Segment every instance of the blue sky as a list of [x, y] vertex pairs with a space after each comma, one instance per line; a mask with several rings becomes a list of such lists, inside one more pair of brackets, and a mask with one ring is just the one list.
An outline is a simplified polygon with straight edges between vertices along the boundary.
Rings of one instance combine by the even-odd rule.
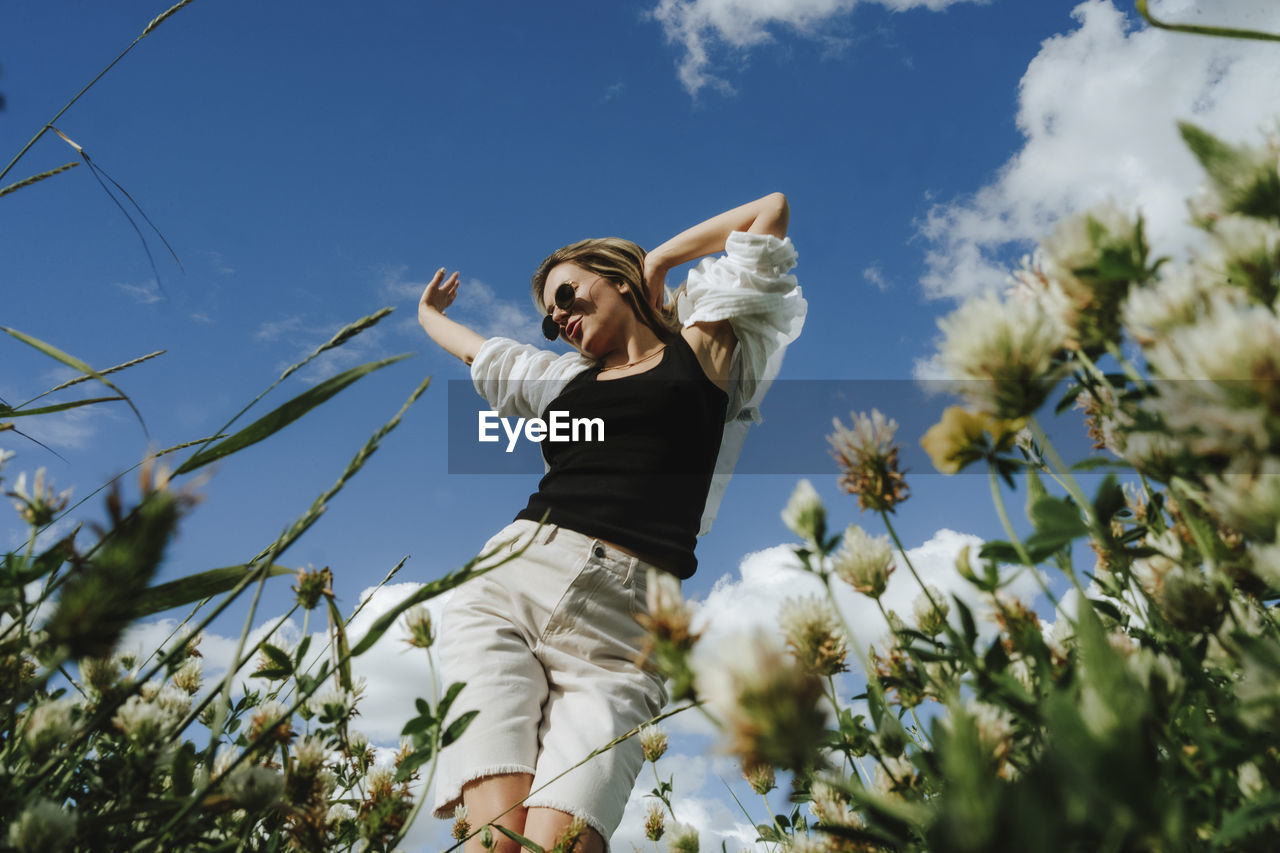
[[[0, 200], [0, 320], [103, 368], [161, 348], [168, 354], [119, 376], [160, 447], [206, 435], [337, 327], [388, 304], [397, 310], [374, 330], [277, 390], [267, 407], [356, 362], [414, 350], [417, 356], [371, 376], [273, 440], [238, 455], [214, 472], [172, 552], [164, 576], [246, 561], [298, 515], [426, 374], [434, 385], [316, 527], [282, 562], [332, 567], [346, 608], [405, 554], [412, 557], [397, 580], [417, 584], [461, 563], [522, 507], [537, 478], [447, 475], [445, 382], [467, 378], [464, 367], [430, 344], [415, 323], [416, 296], [437, 266], [461, 269], [464, 287], [452, 314], [487, 334], [537, 334], [526, 282], [548, 251], [584, 236], [622, 235], [649, 247], [711, 214], [774, 190], [787, 192], [810, 319], [784, 365], [783, 380], [910, 380], [930, 376], [936, 323], [963, 295], [994, 286], [1056, 218], [1108, 197], [1143, 207], [1158, 250], [1173, 251], [1186, 239], [1184, 202], [1199, 178], [1173, 124], [1189, 117], [1230, 138], [1252, 139], [1280, 106], [1275, 50], [1148, 31], [1125, 3], [937, 0], [674, 0], [616, 3], [258, 3], [198, 0], [158, 28], [56, 124], [134, 196], [180, 255], [183, 273], [150, 233], [158, 280], [132, 228], [83, 167]], [[0, 156], [5, 161], [162, 9], [147, 2], [17, 2], [8, 4], [0, 34]], [[735, 478], [687, 590], [726, 624], [785, 575], [775, 551], [749, 579], [738, 570], [744, 556], [788, 541], [777, 515], [798, 475], [810, 475], [839, 525], [857, 520], [853, 500], [839, 495], [833, 469]], [[20, 453], [9, 472], [42, 466], [81, 495], [139, 458], [148, 439], [118, 404], [29, 425], [67, 461], [9, 436], [2, 446]], [[999, 535], [982, 478], [939, 478], [919, 462], [898, 526], [908, 546], [932, 553], [941, 580], [962, 537]], [[688, 732], [687, 765], [691, 821], [728, 839], [737, 831], [696, 732]], [[12, 341], [1, 341], [0, 398], [20, 402], [66, 377], [58, 365]], [[47, 133], [4, 183], [76, 159], [67, 144]], [[1226, 23], [1280, 30], [1273, 3], [1243, 0], [1212, 11]], [[382, 690], [372, 667], [378, 733], [407, 718], [411, 699]], [[818, 441], [831, 416], [877, 403], [853, 398], [842, 408], [813, 412], [810, 435], [770, 435], [782, 453], [789, 440]], [[1173, 19], [1198, 15], [1189, 0], [1152, 4]], [[282, 579], [267, 598], [266, 613], [282, 611], [289, 595]], [[928, 414], [887, 411], [905, 423], [930, 423]], [[6, 519], [6, 546], [19, 530]]]

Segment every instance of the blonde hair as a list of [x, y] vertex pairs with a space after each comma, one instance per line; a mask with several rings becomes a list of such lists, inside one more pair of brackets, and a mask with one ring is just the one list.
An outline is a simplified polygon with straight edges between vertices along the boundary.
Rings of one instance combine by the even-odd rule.
[[544, 293], [550, 271], [561, 263], [571, 263], [617, 284], [628, 284], [628, 289], [624, 295], [639, 320], [652, 329], [662, 340], [667, 340], [679, 330], [680, 324], [676, 316], [674, 304], [656, 310], [648, 299], [644, 278], [645, 250], [633, 242], [621, 238], [609, 237], [582, 240], [558, 249], [542, 261], [532, 278], [532, 296], [540, 314], [545, 312]]

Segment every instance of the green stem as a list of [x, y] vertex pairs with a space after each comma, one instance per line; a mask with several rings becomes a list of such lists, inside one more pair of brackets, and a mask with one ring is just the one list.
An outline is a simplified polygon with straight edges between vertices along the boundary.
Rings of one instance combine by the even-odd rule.
[[1138, 12], [1151, 26], [1171, 31], [1192, 34], [1249, 40], [1274, 41], [1280, 41], [1280, 35], [1252, 30], [1214, 26], [1175, 24], [1166, 23], [1155, 18], [1150, 14], [1148, 7], [1148, 0], [1135, 0], [1135, 5]]
[[1042, 574], [1038, 569], [1012, 525], [1000, 487], [998, 473], [994, 463], [989, 463], [989, 476], [990, 488], [994, 504], [999, 518], [1007, 536], [1018, 554], [1024, 565], [1028, 567], [1045, 595], [1053, 605], [1056, 611], [1058, 607], [1058, 601]]
[[942, 611], [942, 606], [935, 598], [929, 588], [923, 581], [912, 563], [905, 548], [892, 524], [887, 511], [882, 509], [879, 513], [885, 526], [892, 538], [910, 572], [935, 610]]

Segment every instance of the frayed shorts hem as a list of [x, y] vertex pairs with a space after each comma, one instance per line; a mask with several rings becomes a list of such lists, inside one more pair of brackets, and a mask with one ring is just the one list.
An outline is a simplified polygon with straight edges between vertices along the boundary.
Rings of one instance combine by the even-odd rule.
[[466, 785], [479, 780], [494, 776], [517, 774], [526, 774], [533, 776], [535, 772], [534, 768], [519, 764], [506, 764], [486, 767], [472, 773], [452, 787], [447, 797], [437, 791], [436, 804], [433, 811], [433, 816], [438, 819], [452, 819], [454, 811], [462, 802], [462, 790]]
[[569, 815], [574, 818], [581, 818], [587, 825], [598, 833], [604, 841], [604, 851], [609, 851], [609, 832], [606, 832], [605, 825], [598, 819], [585, 811], [580, 807], [557, 800], [540, 798], [535, 794], [527, 798], [524, 803], [525, 808], [549, 808]]

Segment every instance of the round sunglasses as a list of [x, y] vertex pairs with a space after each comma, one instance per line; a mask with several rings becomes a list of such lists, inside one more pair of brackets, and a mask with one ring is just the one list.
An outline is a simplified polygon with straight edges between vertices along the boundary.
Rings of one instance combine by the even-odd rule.
[[[563, 310], [567, 311], [573, 306], [576, 296], [576, 282], [566, 282], [561, 284], [556, 288], [554, 296], [554, 305]], [[552, 313], [547, 313], [542, 320], [542, 331], [546, 340], [555, 341], [560, 335], [562, 330], [559, 324], [552, 318]]]

